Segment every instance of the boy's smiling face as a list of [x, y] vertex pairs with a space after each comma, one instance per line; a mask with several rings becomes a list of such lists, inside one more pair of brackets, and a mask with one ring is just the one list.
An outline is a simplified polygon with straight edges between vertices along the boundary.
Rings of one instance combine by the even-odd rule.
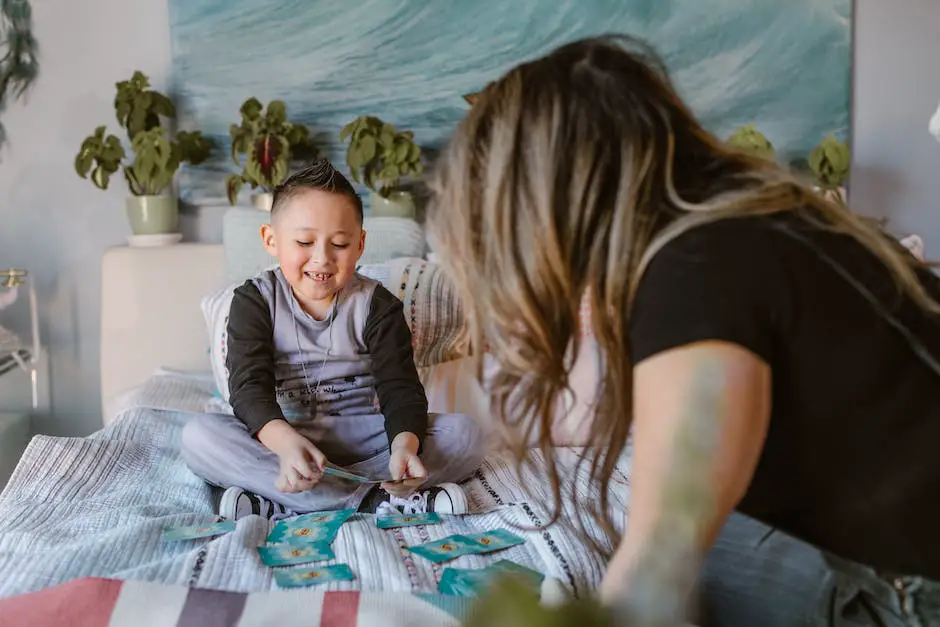
[[261, 233], [266, 250], [276, 258], [299, 303], [307, 313], [318, 319], [325, 319], [336, 295], [354, 275], [356, 265], [364, 250], [365, 236], [354, 202], [346, 196], [320, 190], [306, 189], [296, 192], [272, 217], [272, 224], [262, 226]]

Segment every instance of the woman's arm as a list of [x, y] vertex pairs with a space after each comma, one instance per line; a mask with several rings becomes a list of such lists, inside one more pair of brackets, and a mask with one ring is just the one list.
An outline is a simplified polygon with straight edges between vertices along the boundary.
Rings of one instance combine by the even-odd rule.
[[[701, 468], [685, 468], [684, 477], [694, 477], [694, 489], [704, 491], [708, 498], [703, 515], [694, 527], [695, 546], [691, 548], [698, 559], [712, 544], [726, 519], [746, 492], [761, 452], [769, 421], [771, 397], [771, 374], [769, 366], [753, 353], [736, 344], [719, 341], [701, 341], [658, 353], [640, 362], [634, 368], [634, 458], [631, 476], [631, 501], [626, 534], [609, 565], [601, 590], [601, 598], [610, 604], [626, 596], [629, 587], [648, 572], [631, 573], [634, 567], [648, 556], [665, 551], [661, 544], [678, 541], [674, 533], [663, 537], [662, 532], [676, 523], [675, 506], [664, 507], [664, 494], [675, 486], [676, 470], [679, 465], [701, 463]], [[693, 443], [707, 446], [702, 460], [678, 447], [676, 443], [691, 433]], [[699, 570], [696, 563], [669, 564], [670, 568]], [[676, 591], [684, 598], [690, 590]]]

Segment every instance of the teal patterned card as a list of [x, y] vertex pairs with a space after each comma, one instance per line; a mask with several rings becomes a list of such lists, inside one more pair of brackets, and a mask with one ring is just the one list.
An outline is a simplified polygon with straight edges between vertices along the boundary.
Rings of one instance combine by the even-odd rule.
[[235, 521], [224, 521], [206, 524], [174, 527], [169, 527], [164, 530], [163, 539], [168, 542], [177, 541], [182, 541], [222, 535], [237, 529]]
[[351, 581], [356, 579], [348, 564], [337, 564], [318, 568], [302, 568], [280, 569], [274, 571], [274, 576], [279, 588], [296, 588], [328, 583], [334, 581]]
[[263, 563], [270, 567], [301, 564], [334, 559], [335, 555], [331, 547], [325, 543], [311, 543], [303, 545], [286, 544], [258, 547], [258, 551]]
[[306, 544], [312, 542], [323, 542], [329, 544], [333, 541], [340, 527], [356, 512], [352, 509], [335, 511], [319, 512], [301, 515], [287, 520], [281, 520], [276, 523], [266, 539], [266, 544], [293, 543]]

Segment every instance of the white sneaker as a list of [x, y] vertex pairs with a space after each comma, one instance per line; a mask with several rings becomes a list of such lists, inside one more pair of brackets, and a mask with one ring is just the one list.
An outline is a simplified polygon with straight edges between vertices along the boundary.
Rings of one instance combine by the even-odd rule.
[[407, 497], [397, 497], [389, 494], [389, 500], [380, 504], [376, 511], [377, 514], [390, 513], [389, 509], [394, 509], [404, 514], [416, 514], [434, 512], [442, 514], [462, 515], [468, 513], [469, 509], [466, 495], [459, 485], [452, 483], [442, 483], [420, 492], [415, 493]]
[[230, 487], [223, 492], [218, 508], [218, 514], [222, 519], [234, 521], [252, 515], [257, 515], [267, 519], [287, 513], [286, 507], [238, 487]]

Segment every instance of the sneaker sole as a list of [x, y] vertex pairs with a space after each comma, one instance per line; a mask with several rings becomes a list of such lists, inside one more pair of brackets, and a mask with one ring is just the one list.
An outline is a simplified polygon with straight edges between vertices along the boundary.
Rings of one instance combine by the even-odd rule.
[[[451, 511], [447, 512], [439, 512], [455, 515], [463, 515], [469, 513], [469, 506], [465, 492], [458, 485], [451, 483], [444, 483], [436, 487], [444, 488], [444, 492], [449, 498], [451, 502]], [[440, 511], [435, 508], [435, 511]]]

